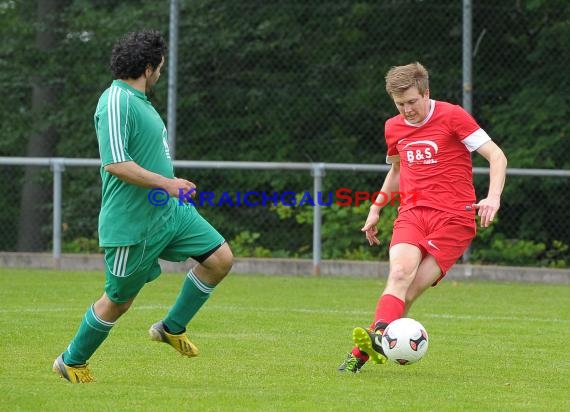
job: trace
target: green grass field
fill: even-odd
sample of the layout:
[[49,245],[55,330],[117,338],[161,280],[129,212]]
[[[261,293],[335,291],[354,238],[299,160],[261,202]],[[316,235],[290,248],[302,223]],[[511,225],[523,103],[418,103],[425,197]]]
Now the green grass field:
[[0,325],[1,329],[0,402],[1,411],[340,411],[520,411],[570,411],[570,286],[444,281],[418,301],[410,315],[423,323],[430,336],[429,351],[423,360],[413,365],[366,365],[360,374],[340,374],[336,369],[351,346],[351,328],[369,323],[384,280],[379,279],[292,277],[230,275],[215,291],[208,303],[193,321],[188,334],[201,350],[199,358],[185,359],[168,346],[148,340],[147,328],[164,315],[178,291],[184,275],[165,274],[144,289],[129,312],[120,319],[110,336],[90,361],[97,383],[72,386],[51,372],[52,360],[67,346],[87,307],[100,295],[104,276],[98,273],[0,269]]

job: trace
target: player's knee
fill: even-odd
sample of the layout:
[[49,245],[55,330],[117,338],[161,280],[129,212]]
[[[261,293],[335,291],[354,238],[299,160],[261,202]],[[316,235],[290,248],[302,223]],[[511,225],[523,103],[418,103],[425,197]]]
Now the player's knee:
[[133,298],[126,302],[118,303],[111,300],[106,293],[94,304],[95,313],[97,316],[106,321],[113,322],[115,321],[125,313],[126,313],[132,304],[135,298]]
[[217,249],[213,255],[203,263],[210,271],[215,273],[217,277],[222,278],[231,270],[233,263],[233,254],[228,244],[224,243],[219,249]]
[[221,254],[219,265],[220,267],[220,271],[224,273],[225,274],[229,273],[233,265],[234,258],[232,250],[226,242],[220,249],[222,253]]
[[409,284],[413,276],[413,272],[408,269],[405,265],[396,263],[391,266],[389,277],[392,283],[397,284]]

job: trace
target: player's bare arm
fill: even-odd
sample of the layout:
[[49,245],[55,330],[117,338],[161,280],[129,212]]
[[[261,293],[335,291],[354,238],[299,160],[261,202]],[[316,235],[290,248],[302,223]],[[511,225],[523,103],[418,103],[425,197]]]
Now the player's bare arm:
[[[176,178],[171,179],[145,169],[133,161],[108,164],[104,168],[107,172],[128,183],[142,187],[149,188],[164,188],[171,196],[178,197],[181,189],[183,194],[197,187],[194,183],[184,179]],[[193,198],[195,191],[191,195]]]
[[381,192],[370,207],[369,213],[365,223],[361,231],[365,233],[366,238],[371,246],[381,244],[377,236],[378,231],[377,226],[382,208],[385,203],[384,195],[382,194],[397,192],[399,189],[400,164],[399,159],[394,157],[391,167],[387,174],[380,191]]
[[481,227],[488,227],[494,219],[500,207],[500,199],[504,186],[506,174],[507,160],[502,150],[492,141],[488,141],[476,150],[489,162],[490,172],[490,183],[487,197],[481,200],[477,203],[473,205],[478,211]]

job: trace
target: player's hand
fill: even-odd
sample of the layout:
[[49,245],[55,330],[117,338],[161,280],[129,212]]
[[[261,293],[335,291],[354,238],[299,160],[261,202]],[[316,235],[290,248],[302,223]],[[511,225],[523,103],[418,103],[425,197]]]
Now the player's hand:
[[379,221],[379,213],[375,212],[376,211],[371,210],[368,215],[367,219],[364,225],[361,230],[361,231],[365,233],[366,238],[368,241],[370,246],[379,245],[381,241],[377,237],[378,231],[376,227]]
[[488,197],[483,199],[477,203],[471,206],[478,210],[478,215],[480,218],[480,227],[488,227],[493,221],[500,207],[500,198],[492,198]]
[[166,189],[170,195],[179,198],[188,198],[186,197],[194,198],[196,194],[196,185],[192,182],[185,179],[177,178],[173,178],[168,188]]

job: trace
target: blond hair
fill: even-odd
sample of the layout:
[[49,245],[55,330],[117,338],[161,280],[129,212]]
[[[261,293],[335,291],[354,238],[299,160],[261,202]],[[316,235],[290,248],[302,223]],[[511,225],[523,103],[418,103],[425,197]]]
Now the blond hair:
[[428,72],[423,65],[417,62],[402,66],[394,66],[388,71],[385,78],[386,82],[386,91],[391,96],[400,94],[412,87],[416,87],[420,95],[424,96],[425,92],[429,89],[429,77]]

